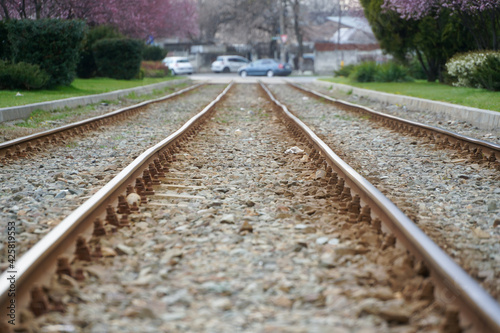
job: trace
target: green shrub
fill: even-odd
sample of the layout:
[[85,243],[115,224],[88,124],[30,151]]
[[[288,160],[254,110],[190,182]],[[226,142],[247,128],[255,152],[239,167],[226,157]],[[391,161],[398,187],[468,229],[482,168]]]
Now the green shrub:
[[82,42],[79,62],[77,66],[77,73],[78,77],[83,78],[89,78],[97,76],[97,66],[95,62],[92,49],[95,43],[100,40],[108,38],[123,38],[123,36],[116,28],[109,26],[96,26],[88,31],[85,36],[84,40]]
[[373,82],[375,79],[375,75],[377,71],[377,64],[373,61],[368,61],[370,62],[365,62],[360,64],[356,66],[355,67],[349,76],[349,78],[355,81],[360,82]]
[[152,61],[161,61],[166,56],[167,52],[166,50],[158,46],[149,46],[149,45],[144,47],[143,54],[143,60]]
[[112,39],[103,39],[96,42],[93,48],[94,57],[98,70],[98,75],[111,78],[129,80],[135,77],[139,71],[142,58],[142,42],[137,40],[120,38],[114,38]]
[[13,64],[0,60],[0,89],[40,89],[45,87],[51,77],[38,65],[34,65],[21,62]]
[[405,82],[412,81],[412,78],[408,74],[408,70],[404,67],[394,62],[386,62],[388,63],[381,64],[376,66],[376,72],[374,76],[374,82]]
[[476,51],[463,54],[458,54],[452,57],[446,64],[446,68],[450,76],[456,81],[452,82],[454,86],[460,86],[478,88],[483,88],[494,91],[500,90],[500,52],[490,51]]
[[344,66],[341,69],[334,71],[335,76],[338,76],[349,77],[349,76],[354,69],[355,67],[355,65],[351,64],[350,65]]
[[80,44],[83,38],[86,27],[84,21],[49,19],[43,19],[41,20],[10,20],[5,23],[10,47],[10,61],[13,63],[25,62],[31,64],[37,64],[50,75],[48,86],[63,85],[70,85],[74,78],[76,73],[76,68],[79,58],[79,52]]

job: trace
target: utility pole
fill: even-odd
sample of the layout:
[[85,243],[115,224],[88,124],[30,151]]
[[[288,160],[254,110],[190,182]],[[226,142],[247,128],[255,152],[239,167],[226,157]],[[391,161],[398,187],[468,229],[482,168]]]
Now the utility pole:
[[280,6],[279,11],[280,9],[280,42],[281,40],[280,47],[280,60],[285,63],[286,58],[286,54],[285,56],[286,51],[285,44],[281,36],[285,35],[285,12],[286,8],[285,3],[286,0],[279,0]]

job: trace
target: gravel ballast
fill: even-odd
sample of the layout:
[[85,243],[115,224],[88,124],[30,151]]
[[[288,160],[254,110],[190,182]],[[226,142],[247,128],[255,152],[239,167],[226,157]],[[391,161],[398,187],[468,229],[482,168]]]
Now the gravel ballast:
[[6,240],[7,236],[7,221],[14,221],[17,227],[16,246],[16,256],[20,256],[72,211],[110,180],[136,157],[146,149],[172,133],[191,117],[200,111],[223,90],[223,86],[206,86],[186,96],[148,107],[147,111],[105,128],[101,128],[82,137],[74,138],[63,145],[50,146],[45,150],[25,159],[10,162],[0,167],[0,220],[5,221],[0,227],[0,268],[2,272],[7,266]]
[[434,144],[426,143],[415,137],[406,136],[351,113],[336,109],[332,105],[307,96],[283,85],[273,85],[272,90],[278,99],[288,105],[290,109],[306,123],[343,159],[402,209],[423,230],[490,293],[500,301],[500,230],[497,226],[500,221],[500,175],[498,171],[473,161],[454,150],[437,148]]

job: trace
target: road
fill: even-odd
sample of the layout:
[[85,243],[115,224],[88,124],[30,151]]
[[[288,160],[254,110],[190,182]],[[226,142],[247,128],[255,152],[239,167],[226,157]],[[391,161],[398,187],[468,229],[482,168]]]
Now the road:
[[300,82],[302,83],[311,82],[319,78],[318,76],[290,76],[282,77],[278,76],[269,78],[265,76],[254,76],[243,78],[236,73],[196,73],[188,77],[195,81],[208,81],[212,83],[229,83],[230,81],[234,81],[240,83],[254,83],[259,80],[265,83],[283,83],[285,79],[295,82]]

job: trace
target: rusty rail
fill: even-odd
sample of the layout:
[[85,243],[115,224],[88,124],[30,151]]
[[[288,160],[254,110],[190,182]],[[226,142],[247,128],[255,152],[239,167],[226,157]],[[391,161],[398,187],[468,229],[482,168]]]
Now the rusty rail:
[[421,137],[426,137],[435,142],[460,150],[469,151],[476,159],[485,159],[492,163],[496,163],[496,167],[500,169],[500,145],[498,144],[478,139],[450,131],[437,127],[424,124],[376,111],[369,108],[333,98],[318,92],[287,81],[287,84],[298,90],[306,93],[317,98],[323,99],[332,103],[337,107],[346,111],[360,112],[370,116],[375,120],[381,121],[388,126]]
[[198,114],[193,117],[175,132],[154,146],[144,152],[100,190],[74,211],[37,243],[16,262],[15,267],[4,272],[0,276],[0,307],[5,310],[13,298],[9,295],[10,283],[8,279],[11,274],[15,275],[16,303],[17,307],[22,307],[28,304],[33,287],[47,282],[56,271],[58,257],[73,258],[76,254],[76,242],[80,237],[92,235],[92,226],[97,219],[104,220],[108,206],[117,207],[118,196],[124,194],[129,186],[137,183],[137,179],[143,177],[152,163],[158,163],[158,159],[165,161],[164,157],[177,149],[178,144],[194,134],[203,122],[211,116],[215,106],[227,93],[234,83],[230,83],[217,97]]
[[440,288],[441,295],[439,298],[443,301],[456,303],[459,307],[464,318],[474,324],[476,331],[485,332],[500,332],[500,305],[471,277],[459,266],[436,244],[421,230],[397,207],[377,189],[342,160],[312,131],[300,120],[289,111],[286,106],[276,100],[270,91],[264,84],[260,83],[261,87],[265,91],[281,112],[282,118],[292,132],[301,133],[310,144],[312,149],[316,150],[338,176],[343,178],[346,184],[351,188],[351,192],[358,194],[362,202],[370,208],[372,215],[376,216],[402,243],[417,258],[424,261],[431,272],[433,279]]
[[23,157],[26,153],[34,150],[43,145],[54,143],[69,136],[80,134],[103,125],[109,122],[113,119],[120,119],[131,115],[140,111],[145,106],[171,99],[198,88],[205,83],[199,83],[183,89],[171,94],[155,99],[146,101],[99,116],[94,117],[45,131],[26,136],[5,142],[0,143],[0,159],[5,158],[14,158]]

